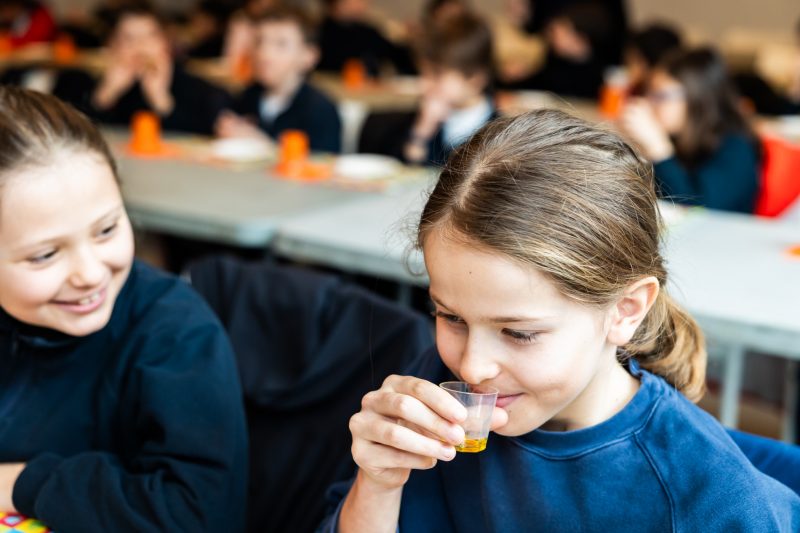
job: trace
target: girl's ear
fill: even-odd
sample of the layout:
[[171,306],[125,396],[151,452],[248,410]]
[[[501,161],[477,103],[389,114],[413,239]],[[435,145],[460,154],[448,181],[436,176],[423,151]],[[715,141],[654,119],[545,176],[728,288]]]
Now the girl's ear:
[[610,310],[610,321],[608,325],[607,342],[616,346],[623,346],[629,343],[637,329],[656,300],[660,289],[660,285],[657,279],[651,276],[640,280],[628,286]]
[[305,66],[307,73],[314,69],[319,61],[320,55],[320,50],[318,46],[314,44],[307,44],[305,48],[304,58]]

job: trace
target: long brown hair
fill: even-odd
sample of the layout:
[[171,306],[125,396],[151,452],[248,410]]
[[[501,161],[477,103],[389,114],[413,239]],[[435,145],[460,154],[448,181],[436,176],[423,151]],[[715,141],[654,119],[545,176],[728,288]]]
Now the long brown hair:
[[451,155],[423,211],[419,225],[417,243],[420,248],[431,231],[438,230],[508,256],[543,273],[568,297],[585,305],[602,308],[613,304],[629,284],[651,275],[661,283],[658,298],[629,344],[623,347],[619,358],[634,357],[647,369],[663,377],[692,400],[698,400],[704,392],[706,354],[703,336],[695,321],[674,302],[666,292],[667,273],[659,251],[662,221],[658,208],[651,165],[617,135],[557,110],[542,110],[500,119],[485,126]]
[[114,175],[118,180],[115,162],[107,144],[94,124],[84,114],[53,96],[12,86],[0,86],[0,178],[4,178],[12,171],[25,167],[47,165],[60,150],[91,151],[108,163]]
[[723,60],[717,51],[711,48],[699,48],[691,50],[675,52],[666,56],[657,68],[661,69],[681,84],[685,93],[688,120],[682,130],[674,138],[677,157],[686,165],[690,167],[700,164],[714,152],[721,142],[723,137],[729,134],[738,134],[749,138],[755,147],[757,139],[740,106],[740,98],[730,78]]

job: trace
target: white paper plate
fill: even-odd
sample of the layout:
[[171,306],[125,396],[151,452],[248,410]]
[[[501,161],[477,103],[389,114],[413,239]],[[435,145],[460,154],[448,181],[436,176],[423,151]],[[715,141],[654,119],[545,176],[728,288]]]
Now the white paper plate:
[[357,180],[369,180],[387,178],[399,172],[402,167],[399,161],[393,158],[387,156],[370,154],[351,154],[338,157],[335,164],[334,173],[345,178]]
[[274,145],[259,139],[239,138],[231,138],[217,140],[212,142],[212,152],[215,157],[225,160],[235,162],[247,162],[264,160],[269,159],[275,156],[275,149]]

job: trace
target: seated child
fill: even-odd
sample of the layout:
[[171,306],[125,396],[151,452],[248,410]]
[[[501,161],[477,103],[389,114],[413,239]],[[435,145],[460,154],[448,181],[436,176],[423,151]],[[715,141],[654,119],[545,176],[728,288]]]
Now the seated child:
[[277,7],[265,12],[256,22],[257,41],[254,57],[254,74],[256,81],[242,93],[233,106],[233,112],[224,113],[217,122],[216,131],[220,137],[255,137],[276,140],[282,131],[289,129],[301,130],[307,133],[313,151],[337,152],[341,151],[341,123],[336,106],[321,92],[307,83],[306,78],[316,62],[318,57],[314,25],[305,13],[299,9],[287,7]]
[[247,478],[247,442],[241,391],[231,347],[222,326],[204,301],[183,282],[135,260],[133,232],[121,198],[115,163],[103,138],[88,118],[52,96],[13,87],[0,87],[0,145],[4,146],[0,167],[0,374],[0,512],[16,512],[39,519],[54,531],[241,531],[244,525]]
[[[554,109],[494,120],[452,153],[420,216],[417,244],[424,256],[436,321],[436,349],[423,354],[403,375],[389,376],[378,389],[363,396],[360,410],[350,420],[353,458],[359,469],[321,531],[365,532],[680,531],[797,532],[800,528],[800,496],[754,467],[717,420],[694,404],[705,390],[706,347],[698,324],[667,294],[668,274],[659,250],[663,230],[650,165],[617,135]],[[481,453],[457,453],[476,409],[469,410],[436,384],[454,380],[498,391],[496,406],[489,414],[492,433]]]
[[644,155],[654,163],[656,181],[661,195],[676,202],[716,209],[752,213],[756,201],[760,168],[759,142],[740,108],[738,95],[733,87],[721,57],[713,49],[701,48],[670,55],[657,66],[650,79],[646,98],[629,101],[619,124],[629,138],[639,145]]
[[653,24],[631,35],[624,52],[624,60],[631,94],[642,95],[646,92],[648,82],[653,69],[669,54],[680,49],[682,45],[681,37],[677,31],[668,25],[658,24]]
[[422,81],[423,94],[419,110],[415,113],[376,114],[368,118],[362,133],[360,151],[390,155],[409,163],[442,165],[452,149],[462,143],[487,122],[497,115],[488,90],[491,84],[493,63],[491,31],[483,20],[471,14],[451,16],[438,24],[429,26],[422,38],[418,53],[418,60]]
[[227,103],[229,98],[225,92],[203,80],[187,73],[180,64],[173,59],[163,25],[155,12],[145,4],[124,7],[119,9],[109,44],[109,64],[94,91],[87,112],[94,118],[107,124],[128,124],[136,111],[148,110],[160,115],[163,129],[201,134],[211,134],[216,118]]

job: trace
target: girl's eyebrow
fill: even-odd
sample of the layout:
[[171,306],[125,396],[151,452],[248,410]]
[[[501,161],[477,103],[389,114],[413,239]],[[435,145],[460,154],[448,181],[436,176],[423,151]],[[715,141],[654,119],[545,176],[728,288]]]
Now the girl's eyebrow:
[[[526,322],[525,323],[548,321],[556,317],[545,316],[543,317],[519,316],[487,316],[485,317],[480,317],[480,322],[485,322],[503,324]],[[434,303],[446,309],[451,309],[438,298],[429,290],[429,296]]]

